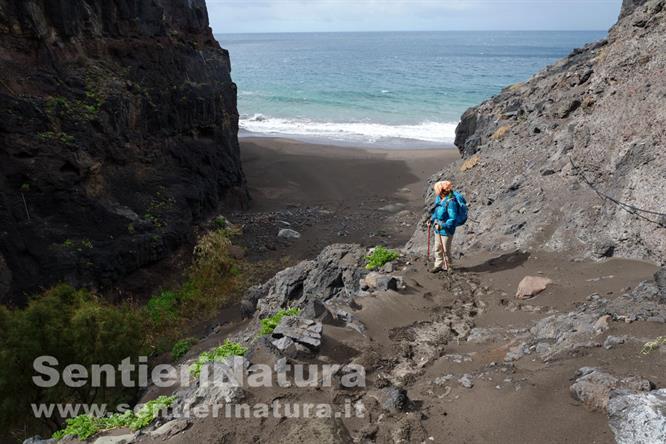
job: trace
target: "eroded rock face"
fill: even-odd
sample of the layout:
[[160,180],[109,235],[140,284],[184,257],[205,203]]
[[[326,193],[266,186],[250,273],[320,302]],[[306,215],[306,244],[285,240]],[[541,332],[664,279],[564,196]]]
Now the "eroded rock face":
[[[666,115],[654,111],[662,108],[666,81],[663,71],[666,59],[666,4],[661,0],[625,0],[620,20],[610,31],[607,39],[575,50],[567,57],[538,73],[526,82],[508,86],[500,94],[465,112],[457,129],[455,143],[464,158],[431,178],[426,190],[426,209],[433,203],[432,182],[449,179],[467,198],[473,223],[465,224],[455,249],[481,248],[492,251],[538,246],[598,258],[618,256],[648,260],[663,264],[666,259],[666,219],[662,216],[666,163],[664,155]],[[425,253],[424,218],[408,247],[415,252]],[[626,204],[654,212],[633,214],[624,207],[599,197],[586,181],[600,192]]]
[[192,236],[191,224],[223,205],[243,205],[247,199],[237,137],[236,87],[231,78],[229,57],[212,36],[204,0],[0,0],[0,227],[0,249],[13,275],[11,293],[16,296],[63,279],[77,285],[110,285],[129,272],[162,259]]

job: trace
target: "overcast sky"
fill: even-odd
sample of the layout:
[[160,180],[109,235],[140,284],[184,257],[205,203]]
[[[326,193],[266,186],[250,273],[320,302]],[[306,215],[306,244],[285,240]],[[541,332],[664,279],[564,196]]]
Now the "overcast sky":
[[350,31],[415,30],[606,30],[617,20],[622,0],[207,0],[211,24],[215,33],[260,32]]

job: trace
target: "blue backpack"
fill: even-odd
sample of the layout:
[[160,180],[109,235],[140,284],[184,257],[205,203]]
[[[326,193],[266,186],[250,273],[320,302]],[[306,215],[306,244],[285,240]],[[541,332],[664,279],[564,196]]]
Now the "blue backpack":
[[[468,206],[466,200],[462,194],[457,191],[454,191],[453,194],[454,197],[447,202],[447,206],[451,201],[455,200],[458,207],[457,215],[455,221],[455,226],[457,227],[463,225],[467,222],[468,216]],[[438,197],[438,201],[435,206],[441,204]]]
[[453,193],[458,206],[457,216],[455,222],[456,226],[460,226],[466,224],[468,217],[468,206],[466,200],[462,194],[455,190]]

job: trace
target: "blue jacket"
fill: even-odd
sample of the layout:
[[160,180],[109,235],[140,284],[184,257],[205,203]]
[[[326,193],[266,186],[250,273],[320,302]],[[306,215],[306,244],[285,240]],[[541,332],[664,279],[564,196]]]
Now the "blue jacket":
[[436,223],[441,227],[440,231],[435,228],[435,232],[444,236],[453,236],[455,232],[456,226],[455,221],[457,217],[458,208],[458,204],[452,192],[442,200],[439,196],[436,197],[435,204],[435,208],[431,217],[431,221],[433,225]]

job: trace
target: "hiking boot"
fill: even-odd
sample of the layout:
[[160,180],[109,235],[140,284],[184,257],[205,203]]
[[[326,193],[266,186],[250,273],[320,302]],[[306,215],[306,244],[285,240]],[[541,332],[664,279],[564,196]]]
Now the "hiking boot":
[[438,273],[442,271],[442,267],[438,266],[436,267],[435,267],[428,271],[431,273]]

